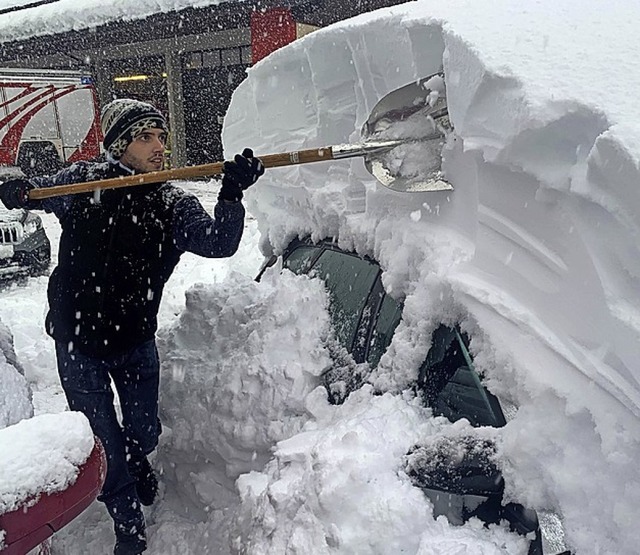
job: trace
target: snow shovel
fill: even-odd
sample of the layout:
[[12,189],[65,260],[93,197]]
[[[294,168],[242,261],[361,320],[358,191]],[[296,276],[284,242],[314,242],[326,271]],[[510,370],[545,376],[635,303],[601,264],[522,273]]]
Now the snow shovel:
[[[385,186],[398,192],[418,192],[452,190],[452,186],[444,180],[441,168],[441,151],[446,138],[452,131],[448,116],[443,73],[438,73],[409,84],[389,93],[377,103],[362,130],[364,141],[356,144],[344,144],[283,153],[258,156],[266,168],[272,168],[355,157],[364,157],[366,168]],[[50,197],[175,180],[218,175],[223,173],[223,161],[207,164],[178,168],[104,180],[43,188],[30,190],[29,197],[32,201]]]

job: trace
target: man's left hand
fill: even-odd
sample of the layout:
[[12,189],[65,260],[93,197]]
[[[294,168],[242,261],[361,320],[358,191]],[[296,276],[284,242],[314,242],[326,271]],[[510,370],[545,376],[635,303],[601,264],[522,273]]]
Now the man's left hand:
[[241,200],[243,196],[243,192],[257,181],[259,177],[264,174],[265,169],[259,158],[255,158],[251,149],[245,148],[241,155],[236,155],[233,161],[228,161],[224,163],[223,168],[224,174],[220,191],[219,198],[234,202]]

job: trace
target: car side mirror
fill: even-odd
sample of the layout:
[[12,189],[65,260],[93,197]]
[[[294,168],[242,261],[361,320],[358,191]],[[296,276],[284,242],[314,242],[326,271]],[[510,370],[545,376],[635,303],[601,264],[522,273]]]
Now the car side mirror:
[[453,525],[461,525],[473,517],[479,518],[486,524],[496,524],[504,520],[508,521],[511,530],[525,536],[533,532],[534,538],[531,543],[528,555],[543,555],[541,534],[536,512],[516,503],[502,504],[504,489],[504,480],[496,461],[496,450],[493,441],[472,436],[441,438],[432,444],[413,447],[405,457],[405,470],[415,486],[419,487],[432,502],[434,517],[444,515]]

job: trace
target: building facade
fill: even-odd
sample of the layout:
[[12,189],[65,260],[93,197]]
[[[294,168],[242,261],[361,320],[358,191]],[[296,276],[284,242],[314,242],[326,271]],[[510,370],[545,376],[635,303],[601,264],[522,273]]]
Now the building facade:
[[397,0],[358,0],[350,2],[311,0],[277,2],[248,0],[241,2],[231,1],[204,7],[155,14],[144,19],[106,23],[98,27],[0,43],[0,66],[39,69],[72,69],[89,73],[94,79],[101,104],[118,97],[133,97],[154,103],[168,115],[171,131],[171,163],[174,167],[212,162],[222,158],[221,132],[223,119],[233,92],[246,76],[246,69],[273,51],[317,28],[373,9],[401,3]]

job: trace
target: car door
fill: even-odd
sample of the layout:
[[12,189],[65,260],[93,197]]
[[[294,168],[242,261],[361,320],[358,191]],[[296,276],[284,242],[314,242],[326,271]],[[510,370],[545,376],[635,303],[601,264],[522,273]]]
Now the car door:
[[[303,273],[322,278],[327,288],[330,300],[329,309],[332,324],[338,340],[352,356],[356,364],[367,362],[371,368],[375,368],[386,350],[401,319],[403,305],[385,292],[381,279],[381,269],[374,260],[341,250],[332,241],[313,244],[308,241],[294,241],[285,252],[283,266],[296,273]],[[465,417],[475,426],[503,426],[506,421],[498,400],[486,389],[474,367],[468,347],[469,341],[457,326],[449,327],[442,325],[434,331],[430,350],[419,370],[416,386],[434,412],[455,421]]]
[[[356,365],[365,362],[372,368],[376,367],[390,343],[401,318],[403,305],[386,293],[382,284],[380,267],[374,260],[341,250],[333,242],[294,241],[283,255],[283,266],[294,272],[318,277],[324,281],[329,295],[329,313],[338,341],[351,354]],[[491,451],[490,442],[476,449],[485,440],[469,437],[469,455],[456,465],[434,466],[433,460],[440,460],[439,447],[432,446],[426,473],[419,463],[406,470],[416,486],[421,488],[434,504],[434,515],[444,514],[453,523],[462,524],[474,515],[489,524],[507,520],[512,529],[531,537],[529,555],[542,555],[540,530],[536,513],[516,503],[502,504],[504,483],[499,470],[492,461],[477,457],[478,451]],[[441,325],[433,332],[428,353],[418,372],[415,387],[434,414],[443,416],[453,422],[465,418],[475,427],[485,426],[500,427],[507,423],[498,399],[482,384],[481,377],[475,369],[469,347],[469,339],[458,326]],[[347,391],[341,395],[332,394],[331,369],[327,386],[330,402],[339,403],[366,380],[365,374],[345,377],[344,372],[335,373],[336,378],[347,384]],[[416,445],[414,453],[426,448]],[[357,367],[351,369],[355,374],[359,371]]]

